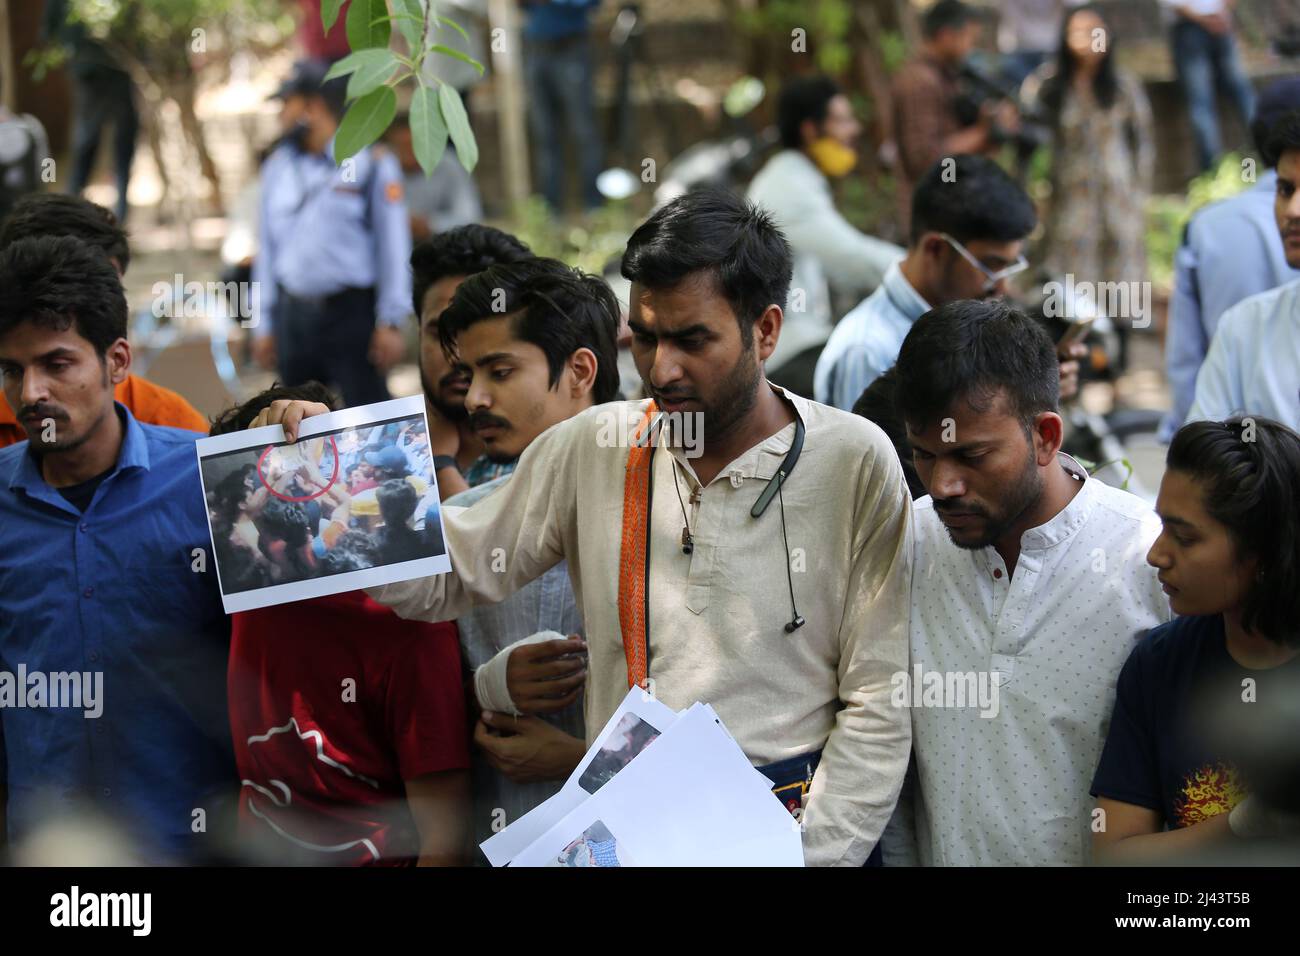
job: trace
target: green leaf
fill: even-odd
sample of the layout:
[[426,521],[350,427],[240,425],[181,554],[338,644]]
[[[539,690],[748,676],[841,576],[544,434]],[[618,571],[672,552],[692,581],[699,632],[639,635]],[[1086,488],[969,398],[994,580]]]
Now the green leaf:
[[375,48],[387,48],[391,34],[391,27],[388,17],[388,10],[385,0],[352,0],[346,19],[346,28],[349,45],[353,51]]
[[322,0],[321,5],[321,16],[323,29],[327,33],[332,29],[338,17],[339,12],[345,0]]
[[453,20],[435,14],[432,18],[436,23],[450,27],[461,35],[467,42],[471,39],[464,28]]
[[354,102],[348,109],[339,125],[334,144],[334,160],[340,164],[377,140],[391,124],[396,114],[396,95],[392,87],[382,86]]
[[360,67],[367,60],[361,54],[374,51],[362,51],[358,53],[351,53],[333,64],[325,75],[324,80],[329,80],[352,73]]
[[464,52],[441,44],[433,44],[425,51],[439,53],[453,58],[466,63],[476,68],[481,76],[484,72],[483,65]]
[[349,99],[357,99],[382,86],[393,74],[398,65],[397,57],[390,49],[365,49],[350,56],[359,58],[358,64],[348,83],[347,95]]
[[424,30],[424,22],[425,12],[422,0],[395,0],[393,18],[407,42],[409,49],[413,53],[420,49]]
[[416,158],[427,177],[431,176],[444,154],[448,138],[448,130],[433,91],[427,86],[419,85],[412,99],[409,113],[413,147]]
[[468,173],[473,171],[478,159],[478,147],[459,93],[449,85],[444,83],[439,86],[438,93],[442,116],[461,163]]

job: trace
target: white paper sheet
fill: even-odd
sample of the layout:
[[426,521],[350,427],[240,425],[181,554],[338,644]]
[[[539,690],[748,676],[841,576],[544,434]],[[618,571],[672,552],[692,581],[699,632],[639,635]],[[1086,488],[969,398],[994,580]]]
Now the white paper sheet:
[[[281,425],[261,427],[198,440],[196,446],[205,500],[228,473],[252,466],[255,483],[274,495],[264,470],[270,458],[289,468],[303,460],[303,449],[320,436],[333,443],[332,453],[320,461],[338,463],[346,456],[340,453],[340,443],[387,423],[401,422],[427,437],[428,429],[423,396],[413,396],[306,418],[300,424],[297,446],[287,445]],[[437,535],[429,528],[427,556],[319,576],[304,575],[295,580],[238,589],[231,583],[241,568],[223,565],[223,554],[236,563],[261,559],[254,549],[261,536],[249,520],[239,548],[217,547],[217,533],[230,538],[233,533],[227,528],[214,528],[213,511],[209,508],[209,528],[213,541],[213,560],[216,567],[225,611],[231,613],[402,581],[452,570],[443,542],[441,508],[437,506],[437,483],[430,462],[418,472],[409,470],[425,487],[424,497],[417,500],[418,520],[436,512]],[[325,491],[348,479],[341,467],[321,476],[328,482]],[[304,504],[295,496],[283,500]],[[320,531],[319,527],[309,529],[314,538]],[[322,495],[316,491],[308,501]],[[241,555],[238,562],[230,555]]]
[[800,827],[775,798],[710,708],[698,702],[680,716],[666,732],[596,793],[585,800],[513,858],[514,866],[547,866],[558,860],[565,849],[598,821],[618,837],[619,847],[640,866],[803,866]]
[[[616,737],[633,745],[643,742],[646,729],[637,725],[644,723],[660,735],[677,721],[678,715],[643,690],[632,688],[604,727],[598,737],[559,792],[481,844],[481,848],[493,866],[505,866],[520,852],[600,789],[599,784],[618,772],[620,761],[616,748],[609,746]],[[638,730],[644,736],[637,738]]]

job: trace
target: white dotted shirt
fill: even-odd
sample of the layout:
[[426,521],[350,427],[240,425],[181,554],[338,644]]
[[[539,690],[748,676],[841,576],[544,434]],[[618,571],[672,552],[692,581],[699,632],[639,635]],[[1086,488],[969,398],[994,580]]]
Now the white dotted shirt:
[[[1087,862],[1092,804],[1089,788],[1110,721],[1118,674],[1136,640],[1148,629],[1171,618],[1168,603],[1145,556],[1159,531],[1159,520],[1145,501],[1089,478],[1070,503],[1050,521],[1026,532],[1013,578],[993,546],[971,552],[953,545],[928,496],[915,503],[910,636],[912,676],[929,672],[984,672],[998,686],[996,716],[981,716],[981,706],[917,706],[911,691],[914,763],[897,812],[883,841],[887,864],[956,865],[1073,865]],[[1061,464],[1078,479],[1083,469],[1064,455]]]

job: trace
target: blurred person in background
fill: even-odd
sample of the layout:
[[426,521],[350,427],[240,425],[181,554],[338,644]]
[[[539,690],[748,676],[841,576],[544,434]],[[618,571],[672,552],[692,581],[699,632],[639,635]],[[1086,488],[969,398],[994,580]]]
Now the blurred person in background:
[[810,345],[822,345],[841,312],[834,304],[837,300],[856,301],[879,286],[891,264],[903,256],[902,248],[859,232],[836,208],[830,180],[846,178],[856,166],[862,128],[847,97],[834,81],[822,75],[792,79],[782,87],[776,109],[782,149],[771,157],[750,183],[748,198],[771,214],[787,237],[795,256],[792,295],[778,348],[770,362],[775,368]]
[[1254,113],[1254,90],[1241,64],[1237,50],[1232,20],[1236,0],[1159,0],[1167,18],[1171,19],[1170,38],[1173,62],[1184,94],[1196,144],[1200,171],[1208,170],[1223,152],[1217,113],[1217,94],[1222,91],[1232,100],[1243,126],[1249,127]]
[[385,135],[385,140],[394,151],[402,168],[412,239],[417,242],[460,226],[478,222],[484,217],[477,185],[458,159],[450,142],[432,174],[427,176],[415,157],[408,114],[401,113]]
[[1166,864],[1234,842],[1300,837],[1300,815],[1267,805],[1222,739],[1240,741],[1267,732],[1258,722],[1273,710],[1256,702],[1292,694],[1300,675],[1300,515],[1295,493],[1300,486],[1300,436],[1285,426],[1263,417],[1187,424],[1173,437],[1156,506],[1164,527],[1146,559],[1158,572],[1177,619],[1152,629],[1133,650],[1120,675],[1108,737],[1091,787],[1106,824],[1092,836],[1097,862]]
[[[601,0],[518,0],[524,12],[524,69],[529,98],[529,126],[534,155],[536,187],[555,213],[564,211],[569,168],[576,167],[581,205],[589,211],[603,204],[595,182],[602,166],[603,144],[597,125],[589,18]],[[566,142],[575,154],[569,163],[565,162]]]
[[85,24],[70,19],[70,0],[48,0],[45,6],[42,39],[57,39],[69,51],[68,70],[73,82],[73,124],[72,169],[68,184],[68,193],[80,194],[90,180],[104,126],[113,125],[112,155],[117,193],[115,212],[118,221],[125,223],[128,211],[128,184],[140,123],[136,103],[136,89],[130,75],[105,44],[93,38]]
[[1084,0],[1003,0],[998,4],[999,14],[997,42],[1001,58],[1001,71],[1006,81],[1017,87],[1056,52],[1061,19],[1067,8],[1079,5]]
[[[1117,67],[1115,36],[1095,5],[1071,10],[1062,22],[1055,62],[1047,67],[1038,98],[1052,126],[1051,198],[1046,216],[1043,255],[1045,269],[1054,277],[1074,276],[1076,283],[1139,283],[1146,280],[1145,207],[1151,186],[1155,155],[1150,107],[1140,80]],[[1151,316],[1113,316],[1125,347],[1128,327],[1134,320],[1150,322]],[[1119,364],[1124,368],[1126,355],[1121,354]]]
[[902,233],[908,235],[911,199],[915,185],[940,159],[966,153],[984,153],[994,150],[1001,140],[1001,131],[1016,125],[1015,108],[1008,102],[984,101],[974,123],[968,123],[959,106],[962,94],[959,72],[976,45],[981,27],[978,9],[957,0],[937,0],[922,16],[922,45],[915,55],[903,64],[894,78],[892,90],[893,128],[897,144],[897,198],[899,223]]
[[[1223,314],[1197,378],[1195,397],[1187,419],[1221,421],[1239,413],[1268,416],[1294,429],[1300,429],[1300,279],[1243,300]],[[1293,268],[1300,268],[1300,112],[1291,112],[1274,125],[1269,139],[1268,156],[1276,157],[1275,222],[1286,261]]]
[[1268,148],[1273,126],[1290,112],[1300,111],[1300,76],[1271,83],[1261,94],[1252,128],[1252,138],[1264,169],[1257,182],[1239,194],[1197,210],[1186,227],[1175,260],[1175,277],[1166,335],[1166,372],[1172,394],[1172,408],[1162,425],[1162,438],[1167,441],[1186,420],[1195,396],[1196,380],[1223,313],[1244,299],[1300,279],[1300,263],[1294,266],[1288,262],[1284,244],[1278,241],[1278,224],[1274,209],[1278,191],[1276,165],[1278,159]]
[[349,408],[389,399],[387,372],[403,358],[411,292],[409,264],[411,239],[400,166],[392,153],[378,146],[367,147],[340,168],[333,156],[334,138],[344,106],[345,79],[323,80],[329,65],[316,61],[300,61],[276,95],[282,100],[282,122],[291,132],[263,164],[258,249],[251,274],[261,293],[252,321],[253,355],[264,368],[278,367],[281,379],[290,386],[314,379],[336,386]]
[[[102,251],[120,277],[124,276],[130,261],[130,251],[126,232],[111,211],[79,196],[51,193],[40,193],[22,199],[0,226],[0,250],[18,240],[43,236],[72,236]],[[204,433],[208,427],[208,420],[178,393],[129,373],[114,389],[114,399],[127,407],[138,421]],[[0,448],[22,440],[27,436],[6,400],[0,396]]]

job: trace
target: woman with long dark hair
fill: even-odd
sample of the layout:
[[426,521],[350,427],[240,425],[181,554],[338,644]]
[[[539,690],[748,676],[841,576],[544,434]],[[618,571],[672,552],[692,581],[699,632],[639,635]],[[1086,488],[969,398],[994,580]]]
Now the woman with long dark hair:
[[1140,81],[1117,67],[1114,36],[1096,6],[1086,5],[1069,11],[1063,21],[1056,60],[1044,67],[1037,99],[1052,126],[1051,198],[1045,220],[1044,263],[1054,276],[1074,275],[1076,282],[1124,282],[1145,280],[1144,209],[1153,171],[1154,155],[1150,106]]
[[[1148,553],[1178,618],[1152,629],[1136,646],[1119,676],[1115,709],[1091,793],[1099,799],[1093,822],[1093,852],[1100,862],[1166,862],[1197,853],[1231,852],[1235,842],[1258,837],[1300,837],[1300,795],[1295,792],[1297,726],[1293,702],[1300,679],[1300,437],[1273,420],[1247,417],[1221,422],[1195,422],[1180,429],[1171,444],[1156,506],[1164,528]],[[1261,756],[1254,742],[1271,739],[1286,742]]]

